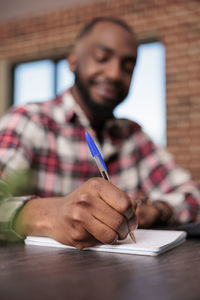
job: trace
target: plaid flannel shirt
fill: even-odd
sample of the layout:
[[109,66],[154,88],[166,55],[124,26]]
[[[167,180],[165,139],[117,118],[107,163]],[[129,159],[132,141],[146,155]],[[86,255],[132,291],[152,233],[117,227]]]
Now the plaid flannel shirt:
[[175,164],[170,154],[161,148],[157,148],[147,135],[143,132],[137,123],[124,119],[110,119],[102,129],[102,144],[99,143],[96,134],[85,115],[73,98],[69,89],[63,95],[53,100],[42,103],[33,103],[17,107],[12,107],[5,117],[0,121],[0,172],[4,174],[8,173],[12,170],[32,170],[32,188],[30,192],[42,197],[54,197],[68,194],[92,177],[100,177],[99,172],[89,152],[84,133],[86,129],[94,137],[107,165],[111,182],[130,195],[134,197],[137,193],[139,186],[152,201],[161,200],[166,202],[174,208],[174,217],[181,222],[195,220],[199,214],[200,200],[200,193],[198,187],[191,179],[189,174]]

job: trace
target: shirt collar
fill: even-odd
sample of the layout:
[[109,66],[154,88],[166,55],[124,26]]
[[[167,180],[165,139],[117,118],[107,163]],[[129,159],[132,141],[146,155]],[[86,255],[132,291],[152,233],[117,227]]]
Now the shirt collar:
[[72,122],[78,118],[79,122],[84,128],[90,132],[95,139],[105,159],[105,160],[109,157],[117,153],[119,150],[120,145],[124,142],[124,139],[128,138],[132,133],[133,135],[134,127],[137,131],[139,127],[140,128],[137,124],[126,119],[118,119],[113,116],[113,118],[107,121],[102,129],[102,138],[103,142],[100,144],[97,137],[95,132],[92,128],[90,122],[81,108],[77,103],[71,93],[70,89],[66,90],[62,96],[63,106],[65,114],[65,118],[66,122]]
[[[73,120],[74,116],[77,116],[82,126],[86,128],[91,128],[90,122],[84,112],[81,108],[77,103],[71,93],[71,92],[70,88],[63,93],[62,97],[63,105],[65,113],[65,120],[69,122],[69,121]],[[125,119],[118,119],[113,116],[113,118],[107,121],[102,129],[105,136],[108,137],[110,136],[117,141],[120,138],[128,136],[130,133],[130,121]]]
[[81,108],[77,103],[71,93],[71,90],[69,89],[66,91],[65,91],[62,97],[63,105],[65,113],[65,120],[68,122],[73,121],[74,118],[78,117],[79,121],[83,127],[87,128],[90,127],[90,123],[88,119],[85,114]]

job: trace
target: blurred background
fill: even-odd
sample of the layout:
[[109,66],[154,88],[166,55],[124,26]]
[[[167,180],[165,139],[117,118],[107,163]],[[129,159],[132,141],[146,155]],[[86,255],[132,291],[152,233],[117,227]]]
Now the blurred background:
[[116,0],[42,0],[0,0],[0,116],[2,116],[11,105],[20,105],[31,101],[42,101],[51,99],[73,84],[74,77],[69,70],[66,58],[69,50],[78,32],[91,18],[99,16],[113,16],[126,20],[134,30],[140,43],[138,60],[128,97],[115,111],[116,117],[126,117],[137,121],[158,145],[166,147],[174,156],[177,163],[191,172],[194,179],[200,182],[200,57],[200,0]]

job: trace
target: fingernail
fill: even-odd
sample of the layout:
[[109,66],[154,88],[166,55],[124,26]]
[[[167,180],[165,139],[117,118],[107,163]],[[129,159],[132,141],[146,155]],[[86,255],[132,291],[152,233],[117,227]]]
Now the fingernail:
[[137,229],[138,227],[138,221],[136,218],[135,220],[130,222],[129,225],[130,230],[133,231]]
[[131,206],[133,205],[129,206],[126,212],[126,218],[129,219],[133,216],[133,206]]
[[115,244],[116,243],[118,239],[118,235],[117,234],[115,238],[111,243],[111,244]]

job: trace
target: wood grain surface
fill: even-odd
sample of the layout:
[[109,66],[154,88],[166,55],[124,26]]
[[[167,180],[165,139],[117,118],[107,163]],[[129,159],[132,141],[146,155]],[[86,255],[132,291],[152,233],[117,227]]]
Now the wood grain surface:
[[76,300],[83,299],[93,300],[108,299],[127,300],[131,299],[144,300],[146,299],[151,300],[200,300],[200,240],[190,239],[180,246],[168,252],[157,257],[152,257],[133,255],[94,252],[32,246],[14,245],[0,246],[0,300],[18,299],[22,300],[27,299],[31,300],[34,299],[40,300],[51,299],[61,300],[62,299]]

